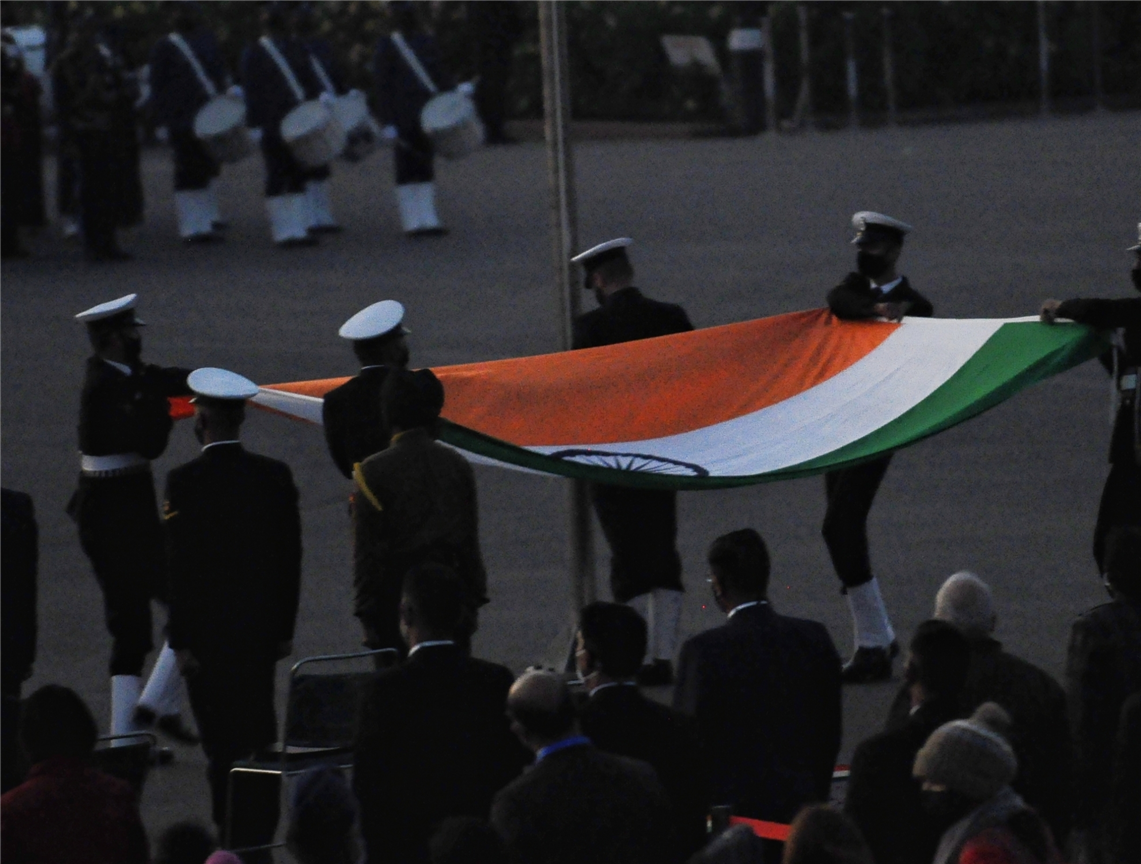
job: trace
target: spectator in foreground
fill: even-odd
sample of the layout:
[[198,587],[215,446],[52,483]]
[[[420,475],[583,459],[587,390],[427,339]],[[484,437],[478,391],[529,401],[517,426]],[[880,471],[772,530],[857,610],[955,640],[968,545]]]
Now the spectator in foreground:
[[580,732],[571,697],[564,681],[553,672],[529,671],[513,684],[507,701],[514,734],[535,754],[535,766],[499,792],[492,805],[491,822],[503,839],[511,862],[520,864],[661,864],[682,859],[670,833],[670,814],[666,796],[650,765],[599,751]]
[[497,833],[486,821],[472,817],[452,817],[441,822],[429,844],[431,864],[506,864],[507,858],[503,844]]
[[695,733],[691,728],[688,718],[643,696],[635,682],[646,652],[647,626],[637,611],[625,604],[594,602],[582,610],[577,638],[576,663],[590,697],[580,713],[583,732],[600,750],[647,762],[654,768],[672,804],[676,837],[687,857],[705,844],[708,806],[705,770]]
[[916,755],[933,731],[959,716],[959,705],[970,662],[970,647],[956,627],[941,621],[922,622],[913,636],[904,673],[909,710],[904,723],[862,741],[853,756],[845,810],[862,832],[878,864],[907,864],[931,861],[942,829],[923,809],[920,786],[911,773]]
[[76,693],[60,685],[46,685],[27,698],[20,723],[20,741],[32,766],[26,781],[0,797],[0,858],[6,862],[36,862],[40,864],[147,864],[151,858],[134,791],[127,783],[96,770],[87,764],[95,747],[97,732],[93,715]]
[[18,741],[18,729],[22,684],[31,676],[36,652],[37,616],[38,529],[31,497],[25,493],[3,488],[0,492],[0,520],[2,527],[0,538],[0,571],[3,575],[0,602],[2,621],[0,628],[0,737],[0,795],[23,781],[25,771]]
[[[975,574],[963,570],[947,579],[936,595],[934,618],[954,625],[966,638],[970,648],[970,664],[960,701],[960,716],[966,716],[986,701],[996,702],[1010,714],[1013,723],[1011,742],[1019,762],[1019,771],[1013,785],[1016,791],[1045,818],[1060,845],[1064,845],[1072,823],[1072,750],[1064,691],[1053,677],[1036,666],[1003,650],[1002,644],[993,638],[997,617],[989,586]],[[906,684],[893,704],[889,727],[906,724],[912,705]]]
[[217,844],[208,830],[198,822],[187,821],[176,823],[168,827],[158,838],[154,860],[154,864],[203,864],[217,848]]
[[758,532],[744,528],[715,539],[708,554],[712,590],[718,606],[728,615],[726,624],[691,638],[682,649],[673,708],[695,718],[711,775],[711,803],[732,805],[734,814],[789,823],[804,804],[827,800],[841,735],[841,687],[839,654],[822,624],[776,614],[767,599],[770,565],[767,549]]
[[922,780],[926,806],[944,828],[932,864],[1060,864],[1061,860],[1046,822],[1009,787],[1017,771],[1017,759],[1005,735],[1011,722],[1008,714],[995,703],[985,703],[967,720],[956,720],[937,728],[916,756],[914,775]]
[[292,791],[290,822],[285,843],[290,853],[299,864],[356,864],[359,858],[359,846],[354,829],[357,819],[357,809],[353,794],[341,771],[330,767],[310,769],[299,777]]
[[1066,685],[1075,749],[1075,830],[1081,833],[1075,845],[1086,850],[1090,862],[1102,861],[1104,819],[1110,800],[1110,779],[1112,775],[1112,750],[1123,706],[1131,694],[1141,691],[1141,529],[1119,527],[1110,532],[1106,545],[1106,582],[1112,601],[1089,610],[1078,617],[1071,630],[1066,669]]
[[405,578],[399,615],[409,652],[404,665],[380,672],[364,696],[356,750],[353,784],[360,808],[363,835],[369,864],[411,864],[428,861],[428,842],[435,824],[446,817],[465,815],[487,818],[494,794],[520,773],[529,756],[512,736],[506,715],[507,697],[514,678],[506,667],[469,657],[458,643],[467,595],[461,579],[447,567],[428,563],[412,569]]
[[843,813],[828,805],[813,805],[803,809],[792,822],[789,835],[784,848],[782,864],[874,864],[872,854],[860,831]]

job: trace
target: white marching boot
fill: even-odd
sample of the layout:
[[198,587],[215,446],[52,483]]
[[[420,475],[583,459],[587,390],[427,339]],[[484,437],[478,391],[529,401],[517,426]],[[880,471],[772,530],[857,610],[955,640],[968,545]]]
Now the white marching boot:
[[447,233],[447,229],[440,223],[435,206],[435,191],[434,182],[397,185],[396,192],[402,227],[407,236],[439,236]]
[[174,199],[180,236],[185,243],[211,242],[217,239],[210,214],[209,190],[186,190],[174,192]]
[[206,204],[211,226],[216,231],[224,230],[229,225],[221,216],[217,190],[217,180],[211,180],[206,192]]
[[847,588],[847,596],[854,624],[856,648],[886,648],[896,640],[877,581],[874,577],[868,582],[858,586]]
[[672,662],[676,651],[681,609],[684,593],[676,590],[655,588],[652,592],[650,602],[648,653],[650,660]]
[[283,195],[266,197],[266,206],[269,217],[273,242],[281,248],[316,245],[316,239],[308,234],[308,204],[305,196],[302,192]]
[[[141,676],[135,675],[116,675],[111,677],[111,716],[110,735],[124,735],[139,731],[133,719],[135,708],[139,699],[142,685]],[[113,746],[121,746],[133,743],[129,740],[113,742]]]
[[305,194],[309,209],[308,229],[321,233],[336,233],[342,230],[331,212],[331,204],[329,192],[329,181],[322,180],[318,181],[307,181]]
[[156,717],[180,713],[181,705],[181,695],[180,688],[181,680],[175,653],[165,642],[147,682],[137,703],[138,707],[150,712]]

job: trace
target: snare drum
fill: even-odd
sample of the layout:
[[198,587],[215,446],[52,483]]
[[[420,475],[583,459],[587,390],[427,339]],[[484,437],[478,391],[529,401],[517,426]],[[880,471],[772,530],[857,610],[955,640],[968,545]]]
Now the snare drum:
[[233,163],[242,160],[253,151],[253,144],[245,126],[246,116],[246,106],[240,98],[229,95],[219,95],[208,102],[198,111],[194,119],[193,132],[214,159],[223,163]]
[[336,99],[331,107],[346,134],[346,144],[341,157],[350,162],[356,162],[367,156],[383,141],[380,126],[370,113],[365,95],[362,91],[354,89]]
[[420,119],[422,130],[432,141],[435,151],[448,158],[458,159],[476,150],[484,142],[484,130],[471,97],[457,91],[449,91],[435,96],[426,103],[421,113]]
[[288,113],[281,123],[282,138],[296,160],[305,167],[314,168],[325,166],[343,151],[346,141],[345,131],[331,109],[319,100],[311,100],[302,103]]

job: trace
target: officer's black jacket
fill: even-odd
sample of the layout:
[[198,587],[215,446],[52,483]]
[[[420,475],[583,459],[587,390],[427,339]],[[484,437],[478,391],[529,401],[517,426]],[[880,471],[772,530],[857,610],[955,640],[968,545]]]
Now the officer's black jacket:
[[191,392],[186,382],[190,370],[178,368],[165,368],[150,364],[140,364],[129,377],[97,356],[87,360],[85,380],[82,389],[78,432],[80,452],[91,456],[136,453],[148,459],[155,459],[165,450],[173,423],[170,416],[169,397],[187,395]]
[[[197,112],[211,97],[198,78],[188,59],[169,37],[163,37],[155,43],[150,55],[151,117],[156,126],[192,127]],[[183,37],[218,93],[225,91],[227,75],[216,40],[210,31],[202,30]]]
[[37,613],[38,527],[35,519],[33,501],[28,494],[4,488],[0,492],[2,527],[0,550],[2,557],[2,601],[0,605],[2,624],[0,628],[2,675],[0,682],[4,695],[19,693],[19,686],[31,673],[36,651],[37,629]]
[[834,315],[845,320],[858,320],[878,317],[878,313],[873,309],[876,304],[888,302],[910,304],[905,315],[912,317],[931,317],[934,305],[911,287],[906,277],[885,294],[872,287],[869,278],[853,271],[847,275],[842,282],[828,293],[827,302]]
[[681,306],[645,298],[638,289],[632,286],[613,293],[601,307],[581,315],[574,323],[572,347],[576,349],[595,347],[685,332],[694,329]]
[[170,578],[169,645],[175,649],[188,648],[199,661],[237,662],[242,660],[272,662],[278,644],[292,639],[298,605],[302,551],[298,494],[289,468],[284,463],[245,451],[239,443],[225,443],[207,448],[200,457],[169,472],[164,504]]
[[322,409],[324,430],[329,451],[338,469],[347,478],[351,478],[353,466],[387,447],[391,436],[390,429],[384,424],[380,394],[389,369],[385,365],[362,369],[359,374],[325,395]]
[[[1114,370],[1114,357],[1116,353],[1116,370],[1119,378],[1126,374],[1137,374],[1141,363],[1141,298],[1123,298],[1119,299],[1073,299],[1062,302],[1057,311],[1057,317],[1070,319],[1103,330],[1122,328],[1124,332],[1124,349],[1114,346],[1102,356],[1101,361],[1112,374]],[[1137,444],[1141,439],[1141,400],[1136,399],[1136,389],[1132,398],[1123,398],[1115,421],[1110,448],[1110,462],[1117,464],[1139,464]]]

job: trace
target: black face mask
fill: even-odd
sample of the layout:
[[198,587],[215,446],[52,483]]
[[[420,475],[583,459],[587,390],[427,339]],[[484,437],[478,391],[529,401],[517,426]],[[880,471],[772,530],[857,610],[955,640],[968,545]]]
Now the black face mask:
[[1136,290],[1141,291],[1141,269],[1133,269],[1131,272],[1132,283]]
[[857,271],[862,275],[871,279],[875,279],[884,274],[889,268],[890,264],[885,257],[861,250],[857,254]]
[[976,806],[976,802],[969,799],[954,790],[931,790],[923,789],[921,793],[922,807],[936,822],[943,830],[962,818]]

